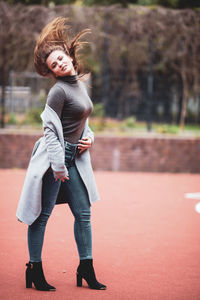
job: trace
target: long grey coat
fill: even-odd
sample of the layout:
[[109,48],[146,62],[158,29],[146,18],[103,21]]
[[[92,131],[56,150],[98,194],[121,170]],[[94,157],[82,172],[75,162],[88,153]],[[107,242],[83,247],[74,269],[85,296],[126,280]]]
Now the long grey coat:
[[[64,162],[65,160],[64,150],[65,152],[63,132],[61,122],[55,111],[51,107],[46,104],[45,108],[41,115],[44,129],[44,136],[42,137],[35,143],[31,157],[27,171],[16,215],[19,221],[22,221],[30,226],[41,213],[41,203],[42,181],[43,176],[49,167],[51,166],[55,176],[58,174],[67,175],[68,173]],[[75,163],[81,177],[86,187],[91,204],[99,199],[98,193],[92,168],[90,158],[89,150],[86,150],[75,158]],[[94,135],[88,125],[88,121],[86,121],[85,127],[83,132],[83,136],[89,136],[94,142]],[[62,199],[62,193],[59,197],[59,202],[62,203],[66,202],[66,199]]]

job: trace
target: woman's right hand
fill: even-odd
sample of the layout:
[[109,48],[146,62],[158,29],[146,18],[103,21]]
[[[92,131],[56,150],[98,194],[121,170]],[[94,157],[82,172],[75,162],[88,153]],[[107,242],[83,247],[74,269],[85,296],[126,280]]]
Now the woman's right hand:
[[65,180],[69,180],[69,176],[68,172],[63,173],[65,172],[58,172],[54,171],[54,173],[53,171],[55,180],[56,182],[59,178],[63,183]]
[[67,177],[57,178],[55,180],[56,182],[59,178],[63,183],[65,180],[69,180],[69,177],[65,176]]

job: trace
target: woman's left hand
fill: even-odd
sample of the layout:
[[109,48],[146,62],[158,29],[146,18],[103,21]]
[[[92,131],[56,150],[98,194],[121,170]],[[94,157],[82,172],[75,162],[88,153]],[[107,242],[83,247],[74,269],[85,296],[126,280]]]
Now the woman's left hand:
[[78,147],[79,151],[79,155],[80,154],[87,149],[91,147],[92,143],[92,142],[91,138],[87,136],[88,137],[82,137],[81,141],[80,139],[79,142]]

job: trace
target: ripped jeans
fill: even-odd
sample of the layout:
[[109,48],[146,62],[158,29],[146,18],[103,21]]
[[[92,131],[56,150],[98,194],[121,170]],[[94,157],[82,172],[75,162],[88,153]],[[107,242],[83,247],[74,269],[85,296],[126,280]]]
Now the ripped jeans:
[[75,239],[80,259],[92,259],[92,244],[91,221],[90,222],[91,214],[90,203],[88,198],[88,194],[85,186],[75,165],[74,159],[77,151],[77,144],[72,144],[65,141],[65,163],[69,173],[69,179],[64,182],[59,181],[55,181],[51,168],[47,170],[47,171],[43,177],[42,194],[42,210],[39,216],[32,224],[28,226],[28,245],[30,262],[39,262],[42,260],[41,256],[46,226],[48,219],[51,214],[55,204],[59,189],[62,188],[72,213],[74,216],[74,231]]

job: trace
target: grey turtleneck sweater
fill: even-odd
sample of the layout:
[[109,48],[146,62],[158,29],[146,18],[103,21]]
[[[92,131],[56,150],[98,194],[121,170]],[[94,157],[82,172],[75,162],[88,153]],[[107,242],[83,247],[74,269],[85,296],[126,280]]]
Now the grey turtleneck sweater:
[[93,107],[91,100],[89,97],[84,83],[77,79],[77,75],[61,77],[59,77],[56,83],[50,90],[47,99],[47,103],[58,115],[61,120],[62,125],[63,129],[64,140],[73,143],[78,143],[78,141],[81,137],[85,124],[86,119],[87,119],[91,112]]

